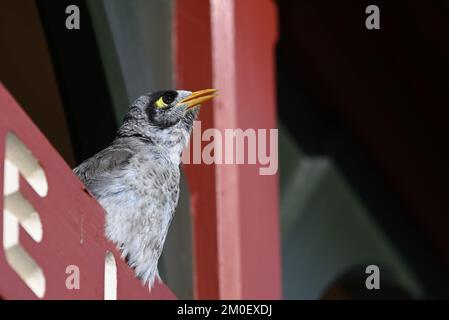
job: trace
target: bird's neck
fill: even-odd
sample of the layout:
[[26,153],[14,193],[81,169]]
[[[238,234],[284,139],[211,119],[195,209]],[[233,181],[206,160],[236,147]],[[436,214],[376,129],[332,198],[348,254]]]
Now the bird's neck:
[[151,136],[153,143],[153,147],[158,149],[164,154],[166,158],[170,159],[171,162],[179,165],[181,161],[181,155],[183,150],[186,146],[188,142],[189,137],[189,133],[182,129],[174,127],[163,131],[160,131],[156,134]]
[[143,124],[129,123],[125,123],[118,129],[117,138],[127,138],[138,139],[140,142],[157,151],[172,162],[176,164],[180,164],[182,151],[186,146],[189,140],[191,130],[189,126],[181,125],[171,127],[163,129],[156,127],[147,126]]

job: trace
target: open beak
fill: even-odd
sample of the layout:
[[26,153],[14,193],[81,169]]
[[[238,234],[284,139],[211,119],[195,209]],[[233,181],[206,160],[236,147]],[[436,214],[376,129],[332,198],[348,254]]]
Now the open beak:
[[177,106],[182,105],[187,105],[187,109],[189,109],[199,105],[202,103],[215,97],[218,95],[218,90],[214,89],[204,89],[206,90],[202,90],[194,92],[189,96],[177,103]]

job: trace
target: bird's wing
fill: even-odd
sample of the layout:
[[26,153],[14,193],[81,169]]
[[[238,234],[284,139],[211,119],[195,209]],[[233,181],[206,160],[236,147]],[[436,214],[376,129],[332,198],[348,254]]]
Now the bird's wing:
[[111,145],[85,161],[78,166],[73,171],[81,180],[89,191],[98,199],[104,188],[114,179],[120,178],[134,153],[132,149],[120,146]]

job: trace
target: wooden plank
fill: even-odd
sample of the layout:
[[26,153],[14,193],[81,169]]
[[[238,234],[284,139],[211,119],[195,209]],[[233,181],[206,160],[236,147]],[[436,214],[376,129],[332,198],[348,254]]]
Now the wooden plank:
[[[276,129],[275,105],[274,46],[277,36],[276,8],[271,1],[215,1],[178,0],[175,4],[176,8],[175,22],[176,42],[175,58],[177,70],[177,87],[193,90],[211,86],[220,90],[220,96],[214,100],[212,108],[205,106],[201,112],[201,129],[213,127],[222,132],[226,129]],[[192,208],[194,220],[195,272],[195,292],[197,298],[209,298],[236,299],[281,298],[281,286],[278,193],[277,175],[260,176],[259,165],[190,164],[185,166],[192,195]]]
[[[216,229],[216,217],[215,210],[216,206],[215,191],[215,166],[187,165],[183,167],[188,179],[191,204],[193,230],[194,276],[194,296],[199,299],[219,299],[218,276],[218,259]],[[209,9],[208,0],[199,0],[197,1],[176,1],[174,9],[175,62],[176,76],[176,87],[192,90],[198,90],[211,87],[212,83],[212,62],[210,54],[211,50]],[[213,124],[213,114],[209,102],[201,111],[201,117],[203,129],[211,128]]]
[[[143,286],[134,275],[133,271],[121,259],[113,244],[106,240],[103,235],[104,215],[102,208],[84,189],[83,185],[73,174],[71,170],[43,135],[1,84],[0,87],[0,159],[5,159],[6,137],[12,133],[20,140],[38,161],[39,165],[45,173],[45,179],[48,185],[48,193],[41,197],[22,175],[20,179],[20,193],[36,210],[41,220],[43,231],[42,240],[36,243],[22,227],[19,234],[20,245],[42,270],[45,278],[45,292],[42,299],[104,299],[104,273],[106,252],[111,251],[115,257],[117,272],[117,289],[116,298],[121,299],[175,299],[174,294],[163,284],[157,284],[150,294],[147,287]],[[4,228],[5,212],[0,210],[0,240],[3,244],[0,250],[0,296],[4,299],[36,299],[37,297],[18,275],[6,258],[5,244],[2,240],[6,239],[5,233],[12,230]],[[71,265],[78,266],[80,273],[80,286],[78,290],[69,290],[66,286],[67,273],[66,268]],[[0,181],[4,181],[5,175],[3,161],[0,166]],[[5,188],[10,188],[9,184],[0,183],[0,195],[4,194]],[[5,201],[3,195],[0,199],[0,207],[4,209]]]

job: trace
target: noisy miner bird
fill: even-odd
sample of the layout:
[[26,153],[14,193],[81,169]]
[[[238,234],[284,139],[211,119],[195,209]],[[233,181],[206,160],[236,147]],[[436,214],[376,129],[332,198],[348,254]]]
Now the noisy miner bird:
[[198,116],[200,104],[216,96],[218,91],[212,88],[195,92],[181,90],[173,91],[161,91],[143,95],[138,98],[132,103],[112,144],[76,167],[74,172],[84,184],[87,189],[98,201],[106,212],[105,235],[122,251],[122,256],[135,271],[136,275],[144,282],[153,287],[155,277],[159,277],[157,266],[165,240],[179,197],[179,190],[181,153],[189,140],[193,124]]

